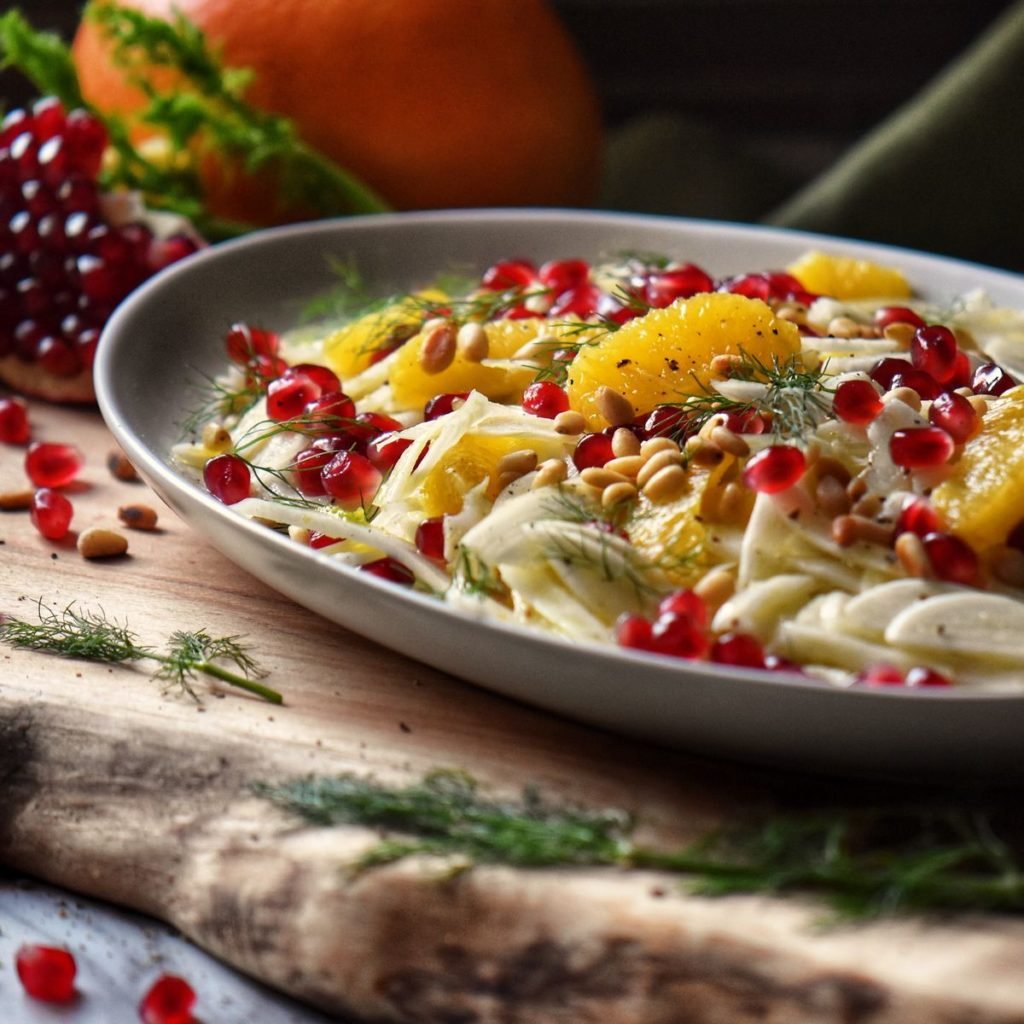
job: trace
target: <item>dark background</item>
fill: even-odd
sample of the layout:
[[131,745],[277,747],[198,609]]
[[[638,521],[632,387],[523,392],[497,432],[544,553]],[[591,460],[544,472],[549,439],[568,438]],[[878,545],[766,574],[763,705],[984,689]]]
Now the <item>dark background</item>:
[[[609,132],[610,164],[604,204],[621,208],[664,210],[669,200],[656,194],[630,195],[628,183],[618,180],[631,164],[618,159],[619,150],[633,145],[631,134],[640,123],[647,127],[636,145],[649,145],[663,119],[669,130],[681,123],[705,152],[725,154],[719,164],[742,176],[743,154],[757,154],[749,161],[751,181],[731,180],[719,184],[722,195],[716,194],[717,162],[704,172],[705,183],[681,199],[692,207],[668,212],[753,219],[821,172],[856,141],[923,86],[960,53],[1009,5],[1009,0],[655,0],[554,0],[554,5],[577,42],[597,84]],[[81,0],[23,0],[20,7],[36,27],[57,30],[70,38],[79,17]],[[31,97],[31,89],[11,71],[0,73],[0,97],[8,107]],[[681,202],[677,189],[671,202]]]

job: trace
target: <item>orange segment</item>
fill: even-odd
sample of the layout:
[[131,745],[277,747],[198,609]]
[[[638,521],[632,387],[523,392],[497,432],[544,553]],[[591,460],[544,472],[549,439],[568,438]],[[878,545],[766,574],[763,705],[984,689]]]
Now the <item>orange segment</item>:
[[1008,534],[1024,516],[1024,385],[1005,392],[1001,399],[994,401],[983,418],[981,431],[964,446],[964,450],[951,475],[932,492],[932,502],[942,518],[945,527],[979,551],[1004,543]]
[[883,299],[905,299],[911,297],[911,287],[900,270],[865,260],[813,251],[808,253],[787,268],[788,272],[795,276],[808,291],[842,300],[850,300],[876,298]]
[[570,367],[567,389],[572,407],[582,413],[593,430],[607,425],[596,407],[595,394],[599,386],[608,386],[628,398],[637,414],[650,411],[659,404],[678,401],[701,390],[711,378],[710,362],[718,354],[746,355],[770,365],[774,359],[784,361],[800,353],[799,331],[794,324],[776,318],[770,307],[762,301],[728,293],[704,293],[636,318],[593,345],[581,347]]
[[[395,357],[389,377],[394,399],[400,408],[419,409],[436,394],[468,392],[475,389],[495,401],[519,401],[523,391],[536,377],[536,369],[530,366],[508,367],[487,365],[470,361],[458,354],[448,368],[439,373],[427,374],[419,363],[423,341],[422,336],[417,336],[406,343]],[[501,320],[484,325],[488,339],[489,359],[509,359],[526,343],[544,331],[544,320],[529,318],[518,320]]]

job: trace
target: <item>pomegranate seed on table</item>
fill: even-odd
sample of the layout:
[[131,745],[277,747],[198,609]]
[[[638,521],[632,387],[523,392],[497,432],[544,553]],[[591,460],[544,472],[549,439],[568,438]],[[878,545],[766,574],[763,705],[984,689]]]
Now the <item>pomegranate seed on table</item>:
[[71,501],[58,491],[45,487],[35,490],[31,500],[30,509],[31,521],[40,534],[50,540],[59,540],[67,535],[73,515],[73,507]]
[[569,409],[569,399],[564,389],[552,381],[537,381],[527,387],[524,392],[522,406],[525,411],[539,417],[553,419],[560,413]]
[[946,464],[954,453],[955,446],[953,438],[944,430],[934,426],[914,427],[894,431],[890,438],[889,444],[890,454],[895,464],[906,469],[931,468]]
[[234,504],[249,496],[251,488],[251,472],[249,466],[237,455],[223,454],[214,457],[206,462],[203,472],[203,479],[208,491],[216,498],[225,504]]
[[611,437],[603,433],[589,433],[583,435],[577,443],[572,456],[573,462],[577,469],[581,471],[587,468],[603,466],[614,457]]
[[34,944],[21,945],[16,954],[15,964],[18,977],[26,993],[34,999],[48,1003],[68,1003],[75,997],[76,962],[72,954],[66,949]]
[[16,445],[22,445],[29,441],[31,433],[27,409],[24,403],[14,398],[0,398],[0,442]]
[[874,420],[885,407],[876,388],[871,381],[860,379],[850,379],[840,384],[833,394],[833,411],[839,419],[857,425],[866,425]]
[[933,400],[929,410],[928,418],[933,425],[947,432],[953,439],[956,444],[963,444],[977,433],[981,426],[981,419],[978,413],[967,398],[954,392],[945,392]]
[[78,474],[84,463],[84,456],[80,449],[73,445],[49,442],[36,442],[31,444],[26,454],[24,464],[26,473],[33,484],[38,487],[59,487],[70,483]]
[[142,1024],[192,1024],[197,997],[191,985],[184,979],[175,975],[165,974],[158,978],[146,993],[139,1004],[139,1018]]
[[786,490],[800,481],[806,469],[806,460],[802,451],[794,446],[784,445],[774,445],[759,452],[749,459],[743,471],[743,480],[747,487],[760,493],[772,494]]

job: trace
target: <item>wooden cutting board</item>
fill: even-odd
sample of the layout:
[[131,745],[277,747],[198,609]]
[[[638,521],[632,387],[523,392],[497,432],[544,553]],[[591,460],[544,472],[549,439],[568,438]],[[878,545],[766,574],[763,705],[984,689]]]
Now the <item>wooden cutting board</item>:
[[[129,555],[112,561],[85,561],[73,543],[44,541],[23,512],[0,512],[0,613],[32,619],[39,599],[58,609],[72,602],[105,610],[155,645],[178,627],[246,636],[287,703],[279,707],[202,685],[202,704],[162,690],[142,668],[119,668],[0,648],[0,862],[70,889],[148,912],[175,925],[196,943],[251,975],[312,1004],[357,1020],[441,1024],[582,1024],[592,1021],[638,1024],[911,1024],[1006,1024],[1024,1021],[1024,921],[972,914],[820,929],[821,906],[809,900],[691,895],[668,875],[607,869],[515,870],[496,866],[454,871],[451,862],[419,858],[357,874],[345,870],[380,838],[363,827],[310,827],[252,793],[252,783],[350,771],[391,783],[409,783],[440,767],[465,769],[494,795],[515,796],[529,783],[553,800],[621,809],[637,817],[642,840],[677,845],[756,807],[782,805],[807,792],[812,783],[639,745],[519,706],[382,649],[296,606],[233,566],[159,504],[142,484],[114,480],[105,465],[113,444],[97,413],[31,406],[34,439],[77,442],[88,456],[79,483],[70,488],[76,531],[94,525],[118,528],[117,507],[143,501],[161,512],[157,532],[130,532]],[[0,492],[24,486],[23,449],[0,444]]]

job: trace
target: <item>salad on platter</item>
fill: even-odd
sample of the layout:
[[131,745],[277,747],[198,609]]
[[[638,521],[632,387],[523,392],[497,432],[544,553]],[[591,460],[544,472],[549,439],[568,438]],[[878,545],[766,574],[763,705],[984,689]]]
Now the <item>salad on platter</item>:
[[175,465],[238,514],[282,532],[322,557],[428,594],[463,614],[536,628],[585,645],[616,645],[669,658],[792,673],[837,686],[1020,690],[1024,680],[1024,311],[998,307],[980,290],[932,302],[917,297],[899,268],[813,250],[783,270],[758,268],[722,279],[693,264],[650,254],[623,254],[600,259],[502,260],[469,278],[441,275],[411,293],[361,303],[351,267],[338,308],[281,333],[241,320],[225,330],[226,364],[171,456]]

